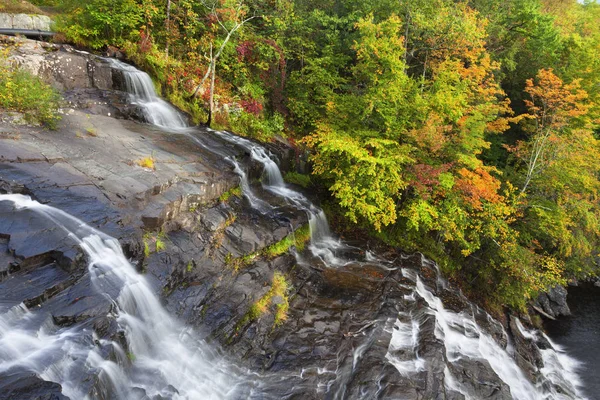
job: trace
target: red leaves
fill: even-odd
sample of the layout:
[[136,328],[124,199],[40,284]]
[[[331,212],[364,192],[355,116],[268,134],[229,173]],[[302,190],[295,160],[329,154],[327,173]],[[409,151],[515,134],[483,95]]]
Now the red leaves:
[[245,112],[253,114],[257,116],[261,113],[263,109],[263,105],[261,103],[254,99],[250,99],[248,100],[244,100],[240,101],[240,104],[242,108],[243,108]]
[[152,46],[152,38],[149,32],[148,33],[146,29],[141,29],[140,32],[140,38],[138,44],[139,51],[142,53],[147,53],[151,50]]
[[450,162],[437,167],[425,164],[417,164],[412,167],[412,171],[414,175],[414,179],[411,184],[416,192],[425,200],[429,199],[437,189],[439,183],[439,176],[440,174],[448,171],[452,165]]
[[255,46],[255,43],[251,41],[247,40],[242,42],[236,47],[236,51],[238,55],[238,61],[250,60],[253,54]]

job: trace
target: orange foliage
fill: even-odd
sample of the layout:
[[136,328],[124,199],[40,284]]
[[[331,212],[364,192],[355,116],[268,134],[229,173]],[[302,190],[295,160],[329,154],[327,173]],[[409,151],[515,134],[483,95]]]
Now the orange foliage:
[[586,92],[581,88],[579,80],[575,80],[569,84],[564,84],[562,80],[554,74],[552,69],[541,69],[538,73],[536,80],[530,79],[526,80],[526,87],[525,92],[529,94],[531,100],[524,100],[529,111],[529,115],[521,116],[536,119],[538,129],[546,129],[559,130],[566,126],[570,119],[585,115],[589,109],[588,105],[584,103],[588,96]]
[[470,171],[465,168],[461,168],[458,172],[461,178],[457,180],[456,189],[464,195],[464,200],[476,210],[482,210],[482,200],[492,203],[501,203],[505,198],[497,193],[500,188],[500,181],[494,177],[484,168],[478,168],[474,171]]

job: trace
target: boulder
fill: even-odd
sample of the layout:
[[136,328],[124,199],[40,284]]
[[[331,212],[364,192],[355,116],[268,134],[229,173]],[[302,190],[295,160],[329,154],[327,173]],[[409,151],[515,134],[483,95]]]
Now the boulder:
[[13,400],[17,399],[30,400],[70,400],[61,393],[62,388],[60,384],[52,382],[45,381],[32,372],[5,372],[0,375],[0,400]]
[[567,290],[562,286],[559,285],[552,288],[545,293],[540,294],[536,300],[533,303],[534,308],[539,312],[541,310],[540,314],[546,317],[552,318],[556,318],[560,316],[567,316],[571,314],[567,301]]

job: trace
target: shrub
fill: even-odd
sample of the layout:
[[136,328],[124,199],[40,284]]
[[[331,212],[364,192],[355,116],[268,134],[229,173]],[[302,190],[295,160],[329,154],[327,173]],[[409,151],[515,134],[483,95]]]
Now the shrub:
[[303,174],[295,172],[287,172],[284,177],[285,181],[294,184],[298,185],[304,188],[307,188],[312,185],[312,182],[310,176],[308,175]]
[[241,135],[251,137],[264,142],[269,141],[275,136],[278,135],[283,136],[284,132],[284,117],[280,114],[276,113],[269,117],[263,115],[259,116],[244,111],[240,111],[230,115],[230,121],[231,130]]
[[[58,111],[60,96],[57,91],[47,84],[43,82],[40,78],[23,69],[17,68],[13,68],[6,62],[0,62],[0,107],[7,110],[19,112],[24,114],[25,120],[31,123],[38,122],[46,126],[51,129],[55,129],[60,118]],[[0,53],[0,58],[6,59],[6,50]]]

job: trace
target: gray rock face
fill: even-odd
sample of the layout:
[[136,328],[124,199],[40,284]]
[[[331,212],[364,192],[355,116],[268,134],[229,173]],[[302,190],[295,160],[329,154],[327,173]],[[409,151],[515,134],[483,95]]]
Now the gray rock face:
[[0,13],[0,28],[24,29],[29,30],[51,31],[52,20],[47,16],[43,15],[23,14],[16,14]]
[[9,373],[0,374],[0,400],[28,399],[43,400],[68,400],[68,398],[61,393],[61,388],[60,384],[44,381],[33,373],[25,372],[13,372]]
[[56,89],[60,91],[72,107],[93,114],[129,119],[146,122],[146,117],[140,107],[130,103],[128,94],[124,92],[124,86],[122,74],[120,70],[112,68],[110,63],[104,58],[85,52],[77,50],[67,45],[58,45],[19,38],[0,36],[0,47],[7,47],[10,53],[9,60],[19,67],[25,69],[41,78]]
[[542,293],[533,303],[538,310],[542,309],[542,312],[551,318],[555,318],[561,316],[567,316],[571,314],[570,310],[567,303],[567,290],[562,286],[557,286],[552,288],[546,293]]
[[9,59],[20,67],[26,69],[35,75],[39,76],[58,90],[63,91],[93,88],[103,90],[113,89],[112,70],[107,62],[101,58],[88,53],[75,50],[69,46],[63,45],[57,45],[17,38],[4,37],[4,46],[9,48],[10,52]]

